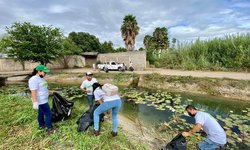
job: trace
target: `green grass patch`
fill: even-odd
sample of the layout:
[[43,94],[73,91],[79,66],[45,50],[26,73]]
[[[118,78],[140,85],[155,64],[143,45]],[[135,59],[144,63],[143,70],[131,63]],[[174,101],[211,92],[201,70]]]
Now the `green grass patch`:
[[119,135],[114,139],[110,133],[112,129],[112,125],[107,121],[101,123],[101,135],[97,137],[91,135],[93,128],[94,127],[90,127],[87,132],[77,133],[77,126],[76,122],[82,113],[87,110],[87,105],[83,105],[83,99],[77,99],[73,100],[75,103],[72,113],[71,117],[67,120],[61,121],[62,122],[53,123],[54,127],[58,129],[58,133],[50,136],[47,134],[46,130],[38,130],[38,123],[36,118],[37,112],[32,109],[32,105],[30,99],[26,97],[18,96],[13,96],[0,94],[0,129],[1,127],[0,136],[0,149],[87,149],[102,149],[113,150],[122,149],[126,150],[135,149],[146,149],[143,145],[133,142],[128,139],[123,132],[121,128],[118,129]]

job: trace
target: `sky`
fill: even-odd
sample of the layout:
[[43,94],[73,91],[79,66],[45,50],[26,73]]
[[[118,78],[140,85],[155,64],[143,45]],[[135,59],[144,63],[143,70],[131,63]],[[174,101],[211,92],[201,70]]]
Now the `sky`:
[[61,29],[62,33],[66,36],[71,32],[87,32],[96,36],[101,42],[108,41],[112,41],[115,47],[125,47],[124,43],[122,39],[120,29],[125,15],[132,14],[135,16],[139,27],[140,27],[139,34],[136,38],[135,45],[137,49],[143,46],[143,38],[147,35],[152,35],[156,27],[165,27],[168,29],[169,39],[175,38],[182,43],[195,41],[198,38],[206,40],[231,34],[250,33],[250,0],[39,0],[0,0],[0,36],[6,35],[6,27],[10,26],[15,22],[29,22],[36,25],[43,25],[57,27]]

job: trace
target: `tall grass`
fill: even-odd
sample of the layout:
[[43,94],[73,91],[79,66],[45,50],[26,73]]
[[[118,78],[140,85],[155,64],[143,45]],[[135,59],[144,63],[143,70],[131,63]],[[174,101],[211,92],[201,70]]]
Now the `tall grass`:
[[235,70],[239,71],[246,70],[250,71],[250,33],[245,34],[228,35],[221,38],[217,38],[210,40],[204,41],[197,39],[195,42],[182,45],[181,44],[178,48],[167,51],[162,54],[161,58],[159,58],[155,64],[158,67],[171,68],[193,70]]
[[76,121],[80,116],[87,108],[87,104],[83,106],[83,100],[74,100],[75,104],[70,119],[53,124],[58,130],[56,134],[49,136],[46,130],[38,130],[38,124],[36,118],[37,113],[33,110],[30,99],[26,97],[4,95],[0,93],[0,149],[67,149],[80,149],[87,150],[91,149],[113,150],[122,149],[126,150],[135,149],[147,149],[140,144],[132,142],[126,137],[121,128],[118,129],[119,134],[117,137],[113,138],[110,133],[112,125],[106,121],[101,124],[101,135],[97,137],[95,136],[91,136],[91,132],[94,127],[90,127],[87,132],[78,133]]

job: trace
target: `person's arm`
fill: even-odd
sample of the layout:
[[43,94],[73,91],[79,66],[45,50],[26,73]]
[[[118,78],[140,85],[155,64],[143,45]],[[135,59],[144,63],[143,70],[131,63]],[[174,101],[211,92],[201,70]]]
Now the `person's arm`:
[[192,129],[188,132],[184,132],[181,134],[185,137],[189,136],[200,130],[202,126],[200,125],[202,124],[196,123],[198,124],[194,125]]
[[86,92],[87,92],[89,91],[85,89],[87,88],[81,88],[80,87],[81,91]]
[[94,91],[94,95],[96,103],[98,104],[102,104],[103,103],[103,99],[102,101],[103,97],[102,92],[98,89]]
[[97,105],[98,104],[102,104],[104,102],[100,99],[98,100],[96,100]]
[[37,97],[37,93],[36,90],[31,90],[31,97],[33,105],[33,109],[38,109]]
[[88,91],[85,84],[83,83],[85,82],[83,82],[80,87],[80,90],[83,92],[88,92]]
[[37,94],[36,90],[31,90],[31,94],[32,102],[37,102]]

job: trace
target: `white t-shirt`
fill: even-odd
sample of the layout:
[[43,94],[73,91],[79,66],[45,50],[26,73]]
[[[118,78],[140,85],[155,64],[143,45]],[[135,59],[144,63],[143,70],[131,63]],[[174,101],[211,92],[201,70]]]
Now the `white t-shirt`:
[[31,77],[28,82],[29,84],[29,89],[32,90],[36,90],[37,95],[37,99],[38,105],[40,105],[44,104],[48,102],[48,98],[49,94],[48,89],[48,84],[45,80],[44,78],[39,78],[41,77],[35,75]]
[[133,67],[133,63],[131,62],[129,65],[129,67]]
[[80,87],[81,88],[85,88],[85,89],[90,91],[86,93],[88,94],[86,95],[93,95],[93,89],[92,85],[97,82],[96,78],[92,78],[90,81],[86,79],[86,80],[83,81]]
[[196,123],[198,123],[202,125],[203,129],[206,133],[208,135],[208,139],[212,140],[212,141],[217,143],[220,144],[226,144],[226,134],[224,130],[216,120],[214,117],[209,114],[205,112],[203,112],[197,111],[197,115],[196,113],[195,118]]
[[111,96],[107,96],[103,90],[98,87],[94,92],[95,101],[102,99],[104,103],[105,102],[121,99],[120,98],[118,94],[116,94]]

